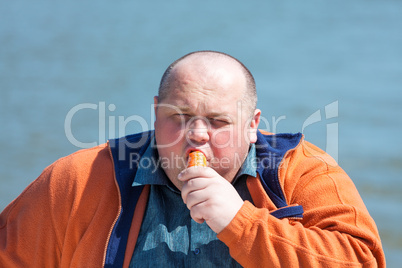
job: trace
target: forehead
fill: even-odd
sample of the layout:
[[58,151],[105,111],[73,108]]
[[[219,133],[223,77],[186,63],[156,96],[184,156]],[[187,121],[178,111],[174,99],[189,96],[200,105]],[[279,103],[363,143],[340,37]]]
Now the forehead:
[[182,91],[187,89],[187,93],[194,93],[203,94],[210,97],[217,96],[237,97],[244,94],[247,83],[243,71],[238,63],[224,58],[220,59],[200,57],[193,57],[178,63],[172,71],[170,82],[170,90]]
[[236,107],[237,102],[241,100],[245,94],[246,86],[245,78],[241,70],[236,66],[219,62],[197,61],[178,65],[173,71],[171,75],[167,97],[164,101],[182,107],[186,107],[194,109],[199,108],[218,110],[226,110],[231,107]]
[[241,109],[241,102],[237,99],[233,97],[231,101],[229,98],[220,98],[215,95],[207,93],[197,90],[186,90],[174,89],[176,90],[171,90],[171,94],[163,101],[161,106],[158,106],[164,111],[170,114],[179,112],[199,116],[212,117],[221,116],[236,117],[238,109]]

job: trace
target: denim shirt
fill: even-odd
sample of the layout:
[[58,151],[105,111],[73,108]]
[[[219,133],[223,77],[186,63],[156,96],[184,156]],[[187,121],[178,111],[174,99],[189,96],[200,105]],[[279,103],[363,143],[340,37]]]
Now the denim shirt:
[[[162,168],[158,167],[158,153],[153,139],[142,158],[145,163],[140,164],[133,182],[133,186],[140,185],[150,185],[149,199],[133,255],[131,260],[130,267],[242,267],[229,255],[229,248],[216,237],[216,233],[210,229],[206,223],[199,224],[191,219],[190,212],[183,202],[179,191],[168,178]],[[256,153],[254,144],[252,144],[247,157],[235,178],[233,184],[242,199],[252,201],[246,185],[247,175],[256,176]]]

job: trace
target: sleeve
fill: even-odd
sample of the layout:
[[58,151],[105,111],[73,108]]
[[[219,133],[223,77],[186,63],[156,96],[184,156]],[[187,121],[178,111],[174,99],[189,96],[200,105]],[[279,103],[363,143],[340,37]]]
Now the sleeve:
[[52,168],[49,167],[33,182],[22,192],[20,196],[7,206],[0,215],[0,267],[58,267],[61,255],[62,243],[62,230],[65,226],[58,225],[59,230],[56,231],[54,214],[51,207],[53,194],[49,182],[51,179]]
[[290,219],[278,219],[271,215],[272,208],[260,204],[269,204],[269,200],[258,199],[269,199],[265,193],[258,179],[254,178],[254,183],[250,183],[249,190],[253,197],[254,205],[246,201],[233,220],[217,237],[229,247],[231,256],[245,267],[385,267],[385,259],[376,225],[367,210],[356,188],[351,180],[341,168],[325,153],[309,143],[304,142],[299,147],[286,156],[279,172],[280,179],[288,204],[298,204],[303,206],[304,214],[302,221]]
[[41,175],[34,181],[11,203],[4,210],[0,215],[0,267],[100,267],[102,264],[107,237],[118,210],[118,195],[113,175],[113,171],[109,153],[106,149],[94,148],[79,151],[57,161],[45,169]]

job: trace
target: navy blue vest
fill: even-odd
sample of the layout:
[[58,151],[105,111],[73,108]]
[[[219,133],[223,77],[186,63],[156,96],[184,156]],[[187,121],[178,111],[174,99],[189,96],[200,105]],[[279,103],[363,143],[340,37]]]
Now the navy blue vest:
[[[137,170],[138,159],[143,155],[151,140],[152,135],[152,131],[148,131],[109,141],[114,163],[115,175],[119,186],[121,197],[121,212],[116,222],[111,234],[106,254],[105,267],[122,267],[124,259],[127,242],[135,207],[144,186],[131,186]],[[258,138],[256,143],[257,167],[257,171],[260,176],[262,185],[270,198],[274,203],[278,209],[270,213],[279,219],[284,218],[302,218],[303,210],[301,206],[288,206],[278,179],[278,168],[286,152],[296,147],[299,143],[302,136],[302,133],[289,134],[263,135],[259,131],[257,134]]]

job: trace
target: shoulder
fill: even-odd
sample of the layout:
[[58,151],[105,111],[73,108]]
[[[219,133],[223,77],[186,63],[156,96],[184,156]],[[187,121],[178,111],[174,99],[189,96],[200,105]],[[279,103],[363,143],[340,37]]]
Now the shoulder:
[[59,159],[44,169],[40,176],[31,183],[20,195],[17,199],[46,199],[51,200],[56,203],[64,202],[68,203],[74,200],[78,200],[83,196],[87,195],[92,197],[102,192],[102,189],[106,189],[114,186],[113,165],[107,144],[103,144],[92,148],[80,150]]
[[282,162],[287,162],[295,160],[300,161],[314,162],[318,164],[323,164],[324,166],[337,167],[338,165],[336,161],[327,153],[320,148],[309,142],[305,140],[305,136],[301,133],[281,133],[275,134],[267,132],[261,131],[259,137],[259,144],[263,147],[264,145],[277,154],[281,155],[283,157]]
[[[278,168],[278,177],[284,193],[289,203],[296,202],[303,205],[304,210],[309,210],[311,203],[307,204],[304,202],[307,196],[314,196],[315,203],[319,203],[320,198],[324,200],[321,204],[328,204],[325,202],[338,202],[337,197],[345,200],[350,198],[342,198],[346,194],[350,194],[352,190],[355,191],[355,187],[352,181],[346,173],[330,155],[320,148],[305,140],[303,136],[298,145],[293,149],[286,152]],[[358,196],[354,191],[352,196]],[[326,191],[326,194],[321,194]]]
[[109,148],[107,144],[103,144],[98,146],[86,149],[80,150],[59,159],[45,169],[44,173],[50,173],[54,176],[58,176],[67,177],[67,176],[81,178],[87,177],[92,172],[96,169],[100,169],[105,170],[112,167],[112,161]]
[[340,168],[336,160],[323,150],[315,145],[305,140],[304,135],[300,140],[299,144],[292,149],[286,152],[280,168],[285,168],[289,169],[296,168],[300,169],[302,168],[311,172],[313,171],[320,172],[328,172],[336,170],[340,172]]
[[[6,210],[6,214],[11,213],[12,209],[16,214],[19,211],[24,211],[24,207],[35,207],[37,212],[45,208],[49,210],[53,208],[61,210],[63,206],[68,206],[83,195],[87,186],[94,185],[94,181],[107,177],[113,174],[111,159],[109,155],[107,145],[105,144],[93,148],[80,150],[74,153],[59,159],[49,166],[44,169],[40,176],[24,189],[24,191],[14,200],[9,205]],[[89,195],[99,191],[100,187],[91,187]]]

